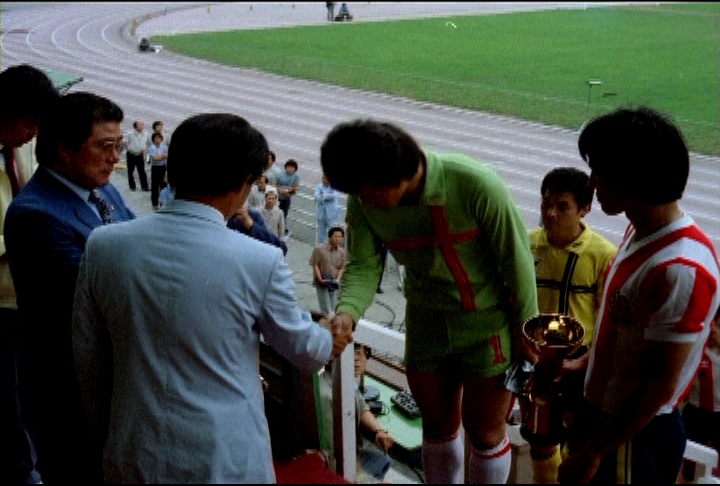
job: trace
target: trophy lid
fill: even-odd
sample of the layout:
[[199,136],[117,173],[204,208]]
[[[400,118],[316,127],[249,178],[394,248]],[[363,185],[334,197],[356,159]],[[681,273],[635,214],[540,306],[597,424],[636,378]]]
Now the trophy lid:
[[579,348],[583,341],[585,332],[583,324],[577,319],[567,315],[556,313],[540,314],[527,319],[522,327],[524,335],[539,351],[541,358],[562,358],[571,354]]

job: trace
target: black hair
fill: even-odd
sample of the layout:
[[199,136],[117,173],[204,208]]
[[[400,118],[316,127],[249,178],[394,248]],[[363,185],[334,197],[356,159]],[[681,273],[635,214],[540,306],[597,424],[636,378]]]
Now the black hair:
[[164,125],[164,123],[163,122],[158,120],[159,121],[154,121],[152,125],[152,130],[154,131],[158,125]]
[[161,132],[156,132],[152,134],[152,141],[154,142],[156,137],[159,137],[161,142],[164,138]]
[[46,116],[41,123],[37,138],[36,155],[39,165],[50,166],[59,159],[59,146],[74,152],[79,151],[83,143],[89,139],[92,135],[95,124],[105,122],[114,122],[121,123],[124,116],[122,109],[114,102],[104,97],[88,92],[72,92],[64,95],[56,99]]
[[637,108],[620,108],[592,120],[581,132],[578,142],[579,153],[597,176],[609,181],[620,190],[633,194],[640,199],[652,205],[664,204],[681,199],[686,185],[689,173],[689,155],[687,146],[680,131],[670,118],[647,106],[641,106]]
[[367,119],[358,119],[336,125],[328,134],[321,148],[321,165],[332,187],[348,194],[356,194],[366,185],[385,188],[398,186],[402,181],[411,179],[417,172],[419,166],[424,159],[424,154],[415,140],[406,132],[393,124]]
[[343,228],[339,226],[333,226],[335,227],[331,227],[328,231],[328,238],[332,237],[332,236],[335,232],[340,231],[343,237],[345,236],[345,233]]
[[174,132],[167,160],[168,183],[176,190],[176,197],[181,198],[194,194],[217,196],[239,189],[249,179],[253,181],[262,174],[267,164],[268,144],[263,134],[256,129],[245,119],[236,115],[224,113],[211,113],[192,116],[181,123]]
[[560,167],[554,169],[547,173],[543,179],[540,192],[543,197],[548,189],[556,193],[568,192],[572,193],[579,208],[583,208],[592,202],[593,190],[589,184],[589,177],[587,173],[578,169],[570,167]]
[[289,166],[293,166],[296,170],[296,171],[298,170],[298,166],[297,162],[293,159],[289,159],[285,162],[284,167],[286,168]]
[[4,95],[0,117],[6,120],[17,120],[24,117],[32,117],[40,119],[44,116],[60,96],[59,92],[45,73],[39,69],[27,64],[22,64],[7,68],[0,75],[0,91]]
[[364,352],[367,359],[371,359],[370,358],[372,354],[372,349],[368,346],[363,344],[356,341],[354,341],[354,349],[357,349],[361,347],[364,349]]

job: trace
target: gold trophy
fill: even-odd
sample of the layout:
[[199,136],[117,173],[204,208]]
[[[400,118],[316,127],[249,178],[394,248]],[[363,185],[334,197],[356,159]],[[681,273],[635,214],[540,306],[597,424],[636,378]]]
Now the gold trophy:
[[537,445],[552,445],[564,442],[568,434],[564,419],[564,407],[559,399],[558,386],[554,381],[560,372],[563,360],[577,350],[582,344],[585,332],[581,321],[569,316],[560,314],[541,314],[530,318],[523,325],[523,334],[538,351],[540,357],[531,374],[526,387],[525,409],[522,418],[520,433],[529,443]]

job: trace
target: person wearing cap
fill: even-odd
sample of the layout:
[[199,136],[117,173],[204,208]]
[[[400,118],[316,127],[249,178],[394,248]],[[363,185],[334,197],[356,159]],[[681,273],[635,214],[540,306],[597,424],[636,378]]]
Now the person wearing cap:
[[285,220],[283,212],[277,207],[278,195],[277,189],[273,186],[267,185],[265,192],[265,205],[260,212],[268,229],[276,236],[282,238],[285,232]]

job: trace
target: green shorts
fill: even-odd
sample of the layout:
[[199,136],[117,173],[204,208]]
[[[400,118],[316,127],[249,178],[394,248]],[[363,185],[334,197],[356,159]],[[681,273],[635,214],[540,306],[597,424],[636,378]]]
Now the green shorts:
[[440,311],[417,306],[408,305],[406,311],[406,328],[405,363],[421,371],[432,372],[450,372],[465,376],[489,377],[501,374],[509,367],[511,360],[512,328],[509,318],[499,309],[489,309],[473,312]]

